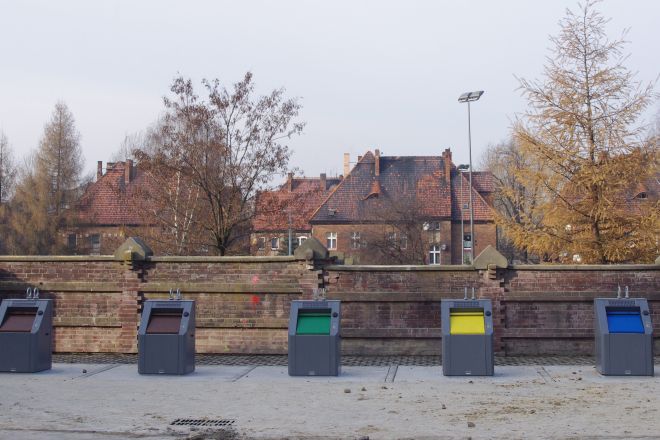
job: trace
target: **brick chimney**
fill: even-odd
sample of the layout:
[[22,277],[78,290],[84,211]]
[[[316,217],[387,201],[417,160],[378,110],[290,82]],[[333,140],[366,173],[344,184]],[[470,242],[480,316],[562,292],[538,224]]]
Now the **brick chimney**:
[[343,170],[344,176],[347,176],[349,174],[350,170],[350,153],[344,153],[343,160]]
[[326,191],[326,175],[325,173],[321,173],[320,176],[320,187],[321,191]]
[[445,149],[442,155],[444,166],[445,179],[448,184],[452,183],[451,182],[452,155],[450,149]]
[[287,187],[289,192],[292,192],[293,190],[293,172],[289,172],[287,176]]
[[131,182],[131,180],[133,172],[133,162],[131,159],[127,159],[125,163],[125,184],[127,184]]
[[380,174],[380,151],[379,149],[375,149],[375,155],[374,153],[375,159],[375,169],[374,167],[375,172],[375,176],[379,176]]
[[96,179],[98,182],[103,175],[103,163],[102,161],[98,161],[97,164],[97,172]]

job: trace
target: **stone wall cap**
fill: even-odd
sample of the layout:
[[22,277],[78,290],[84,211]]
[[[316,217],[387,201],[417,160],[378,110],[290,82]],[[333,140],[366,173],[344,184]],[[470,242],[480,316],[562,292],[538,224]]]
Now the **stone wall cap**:
[[304,258],[307,260],[311,260],[314,259],[323,260],[328,258],[329,254],[328,250],[319,240],[314,237],[310,237],[303,242],[294,252],[295,257]]
[[129,260],[144,261],[149,257],[153,256],[153,251],[143,240],[138,237],[128,237],[116,250],[114,254],[115,260],[125,261]]
[[483,270],[487,269],[489,265],[494,265],[498,268],[508,268],[508,262],[506,258],[493,247],[489,245],[476,257],[473,263],[474,268],[479,270]]

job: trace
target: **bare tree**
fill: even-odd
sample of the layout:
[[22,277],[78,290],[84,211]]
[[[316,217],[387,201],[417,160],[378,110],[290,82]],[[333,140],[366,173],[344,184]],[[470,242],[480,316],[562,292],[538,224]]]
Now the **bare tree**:
[[13,157],[13,153],[6,136],[3,132],[0,131],[0,204],[2,205],[6,204],[11,197],[14,189],[16,176],[16,169]]
[[183,238],[186,229],[202,232],[200,245],[220,255],[225,255],[235,243],[249,234],[249,223],[254,213],[254,199],[258,191],[269,187],[273,175],[286,173],[290,151],[284,140],[302,132],[303,124],[296,121],[300,107],[296,99],[285,99],[283,89],[275,90],[266,96],[254,97],[254,86],[251,73],[247,75],[230,90],[221,86],[219,80],[203,81],[209,100],[202,100],[197,94],[190,79],[176,78],[171,87],[173,97],[164,99],[166,111],[160,133],[160,142],[152,151],[138,150],[136,156],[142,165],[151,173],[170,180],[170,184],[161,186],[163,191],[161,199],[165,204],[160,221],[164,228]]
[[416,198],[405,198],[393,199],[387,196],[376,209],[376,215],[382,220],[382,224],[367,228],[369,232],[364,235],[369,250],[375,261],[387,264],[424,264],[429,243],[428,237],[424,235],[424,225],[429,220],[423,216],[423,209]]
[[[496,221],[499,225],[531,223],[537,228],[541,225],[543,218],[541,213],[537,211],[537,205],[547,197],[538,181],[525,181],[519,176],[526,172],[542,173],[543,171],[530,155],[526,155],[513,139],[489,147],[482,160],[482,168],[491,172],[495,182],[495,190],[493,200],[495,211]],[[526,249],[520,250],[514,246],[513,241],[504,233],[498,237],[498,250],[504,254],[511,260],[521,260],[525,262],[539,261],[536,256],[530,256]]]

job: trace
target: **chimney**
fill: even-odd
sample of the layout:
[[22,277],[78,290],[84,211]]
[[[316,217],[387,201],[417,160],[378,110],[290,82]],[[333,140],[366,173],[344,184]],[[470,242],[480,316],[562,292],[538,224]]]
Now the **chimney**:
[[98,181],[103,175],[103,163],[102,161],[98,161],[97,164],[97,171],[96,180]]
[[445,179],[448,184],[451,184],[451,179],[452,159],[452,155],[450,149],[445,149],[442,155],[444,166]]
[[344,176],[347,176],[349,174],[350,170],[350,153],[344,153],[343,164],[343,172]]
[[291,192],[293,191],[293,172],[289,172],[287,176],[287,183],[288,191]]
[[326,175],[325,173],[321,173],[320,176],[320,187],[321,191],[326,191]]
[[127,159],[125,163],[125,184],[126,184],[130,183],[132,176],[133,162],[131,159]]
[[380,151],[379,149],[375,149],[375,176],[379,176],[380,174]]

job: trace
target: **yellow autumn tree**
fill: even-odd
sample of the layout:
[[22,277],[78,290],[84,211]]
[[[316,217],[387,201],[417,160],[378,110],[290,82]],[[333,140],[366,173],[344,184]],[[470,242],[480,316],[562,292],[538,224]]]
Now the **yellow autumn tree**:
[[545,67],[543,80],[519,80],[530,109],[514,124],[513,138],[522,153],[534,166],[515,170],[518,181],[527,186],[540,189],[541,198],[534,203],[531,211],[525,212],[515,221],[502,217],[502,225],[517,247],[541,256],[544,260],[583,263],[650,262],[659,254],[660,225],[658,200],[646,197],[646,191],[658,174],[658,164],[655,140],[639,122],[641,115],[654,99],[653,84],[642,85],[625,66],[624,39],[609,40],[605,32],[606,19],[595,9],[595,2],[587,2],[577,14],[569,10],[561,21],[559,35],[550,39],[554,47]]

